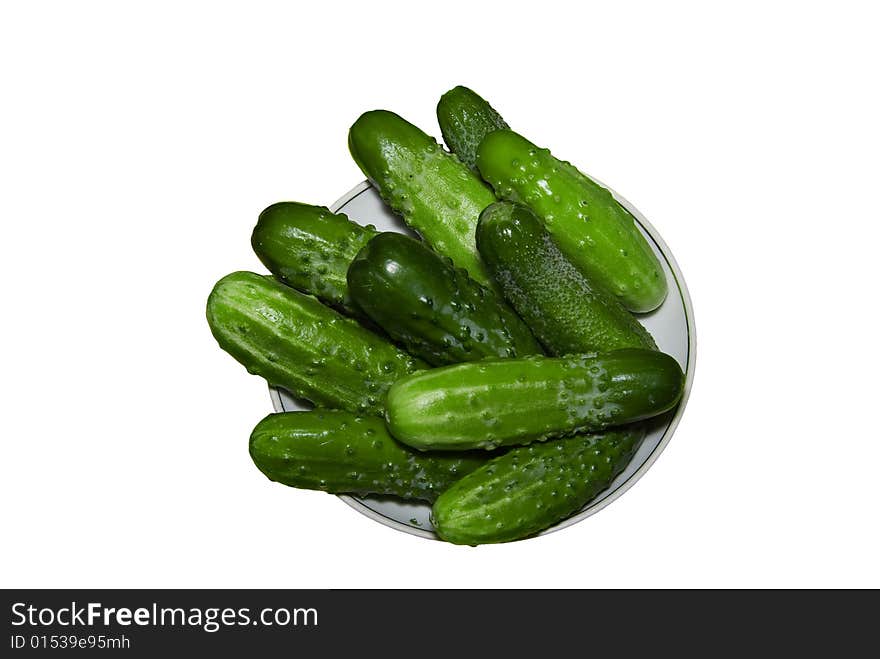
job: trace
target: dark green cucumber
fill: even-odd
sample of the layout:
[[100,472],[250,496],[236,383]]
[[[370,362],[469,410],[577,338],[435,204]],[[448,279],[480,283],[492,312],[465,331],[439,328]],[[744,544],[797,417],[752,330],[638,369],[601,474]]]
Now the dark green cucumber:
[[346,281],[347,268],[356,254],[377,231],[372,225],[363,227],[349,220],[345,214],[333,214],[328,208],[295,202],[280,202],[270,206],[261,213],[251,239],[252,247],[262,263],[282,282],[305,293],[316,296],[325,303],[351,314],[358,314],[349,297]]
[[402,445],[391,437],[380,419],[334,410],[316,410],[308,412],[292,412],[269,415],[257,425],[250,437],[250,454],[255,464],[269,479],[294,487],[338,493],[393,495],[404,498],[432,501],[455,481],[485,463],[485,458],[471,454],[452,454],[430,455],[418,452]]
[[478,145],[488,133],[498,129],[505,129],[509,127],[500,114],[491,107],[483,98],[467,87],[457,86],[443,95],[438,103],[437,115],[444,141],[449,149],[458,156],[460,160],[473,170],[476,169],[476,153]]
[[526,207],[508,202],[499,202],[486,208],[481,215],[476,234],[477,244],[484,261],[508,300],[551,354],[560,355],[630,348],[656,349],[656,344],[645,328],[612,295],[583,275],[559,249],[535,214]]
[[356,163],[377,188],[385,202],[436,251],[452,259],[456,266],[467,270],[472,278],[487,286],[494,286],[476,251],[474,232],[480,212],[496,199],[490,189],[455,156],[444,151],[433,138],[395,114],[383,109],[364,113],[352,126],[349,133],[349,149]]
[[382,416],[385,392],[394,381],[425,365],[382,338],[316,300],[282,284],[273,278],[248,272],[235,272],[221,279],[212,290],[207,303],[207,317],[212,333],[222,348],[254,374],[318,405]]
[[492,357],[500,358],[540,354],[541,348],[524,323],[495,293],[471,279],[463,269],[455,268],[450,260],[437,254],[421,242],[399,233],[381,233],[369,241],[352,262],[348,272],[348,287],[357,305],[393,339],[402,344],[409,353],[437,366]]
[[432,510],[432,520],[438,535],[448,542],[470,545],[505,542],[529,537],[563,520],[582,508],[608,487],[630,462],[645,435],[643,423],[598,433],[515,448],[492,460],[456,482],[437,499]]
[[667,293],[667,283],[660,263],[636,224],[635,219],[606,189],[566,162],[561,161],[511,130],[497,130],[488,134],[478,147],[477,165],[483,177],[490,183],[501,198],[527,205],[539,216],[561,249],[578,269],[614,294],[627,309],[634,312],[650,312],[662,303]]
[[464,363],[425,371],[402,378],[389,389],[386,404],[386,420],[392,435],[409,446],[423,450],[493,449],[499,446],[522,444],[583,432],[597,431],[613,425],[621,425],[658,415],[674,407],[682,395],[684,377],[680,367],[672,356],[652,350],[626,349],[606,353],[555,358],[536,357]]

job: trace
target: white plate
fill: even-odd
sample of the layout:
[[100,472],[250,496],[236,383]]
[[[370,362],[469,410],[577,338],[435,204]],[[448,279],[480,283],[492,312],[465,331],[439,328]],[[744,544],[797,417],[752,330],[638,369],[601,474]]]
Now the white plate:
[[[652,335],[661,350],[676,358],[686,374],[683,398],[675,411],[654,420],[651,430],[626,469],[614,480],[609,488],[571,517],[542,532],[546,534],[574,524],[601,510],[629,489],[650,467],[669,441],[684,411],[693,379],[696,342],[693,313],[687,288],[680,270],[667,246],[639,211],[622,197],[614,193],[615,197],[633,214],[662,264],[669,286],[669,293],[664,303],[656,311],[638,317]],[[437,539],[429,519],[431,507],[423,502],[405,502],[389,497],[339,495],[341,499],[363,514],[389,527],[428,539]],[[385,205],[374,188],[366,180],[352,189],[330,207],[332,211],[345,213],[350,219],[363,225],[374,224],[379,230],[412,233]],[[286,391],[269,387],[275,411],[293,411],[309,409],[308,404],[294,398]]]

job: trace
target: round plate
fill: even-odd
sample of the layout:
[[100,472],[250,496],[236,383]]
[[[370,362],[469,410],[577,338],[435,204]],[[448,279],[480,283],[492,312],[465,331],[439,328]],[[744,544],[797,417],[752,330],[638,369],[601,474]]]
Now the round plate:
[[[663,304],[652,313],[639,315],[639,319],[652,335],[660,349],[676,358],[684,370],[686,377],[682,400],[674,411],[653,420],[651,428],[631,462],[606,490],[577,513],[542,532],[546,534],[574,524],[601,510],[625,492],[650,468],[670,439],[684,411],[693,380],[696,342],[693,313],[685,281],[670,251],[657,232],[635,207],[612,190],[616,199],[632,213],[663,267],[669,286],[669,293]],[[430,521],[431,506],[423,502],[406,502],[389,497],[340,495],[341,499],[363,514],[389,527],[428,539],[437,539]],[[366,181],[353,188],[330,207],[332,211],[345,213],[350,219],[362,225],[371,224],[384,231],[396,231],[414,235],[405,225],[382,201],[375,189]],[[311,408],[308,404],[292,396],[284,390],[269,387],[275,411],[297,411]]]

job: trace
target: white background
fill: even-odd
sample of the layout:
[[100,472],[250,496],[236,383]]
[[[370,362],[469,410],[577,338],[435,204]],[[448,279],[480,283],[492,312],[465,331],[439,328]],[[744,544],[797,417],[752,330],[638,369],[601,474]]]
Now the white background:
[[[878,325],[878,22],[867,3],[693,3],[447,2],[223,3],[9,2],[0,11],[0,267],[2,271],[2,415],[0,585],[8,587],[427,587],[880,586]],[[270,484],[246,455],[249,430],[271,407],[266,386],[217,348],[204,319],[204,301],[214,281],[231,270],[261,268],[248,243],[259,210],[280,199],[328,204],[363,178],[347,153],[346,129],[363,110],[391,108],[436,135],[435,104],[441,92],[461,82],[484,94],[516,129],[606,181],[633,202],[661,232],[683,269],[693,298],[698,330],[697,380],[684,419],[664,454],[640,482],[613,505],[579,525],[537,540],[473,549],[425,541],[378,525],[331,496]]]

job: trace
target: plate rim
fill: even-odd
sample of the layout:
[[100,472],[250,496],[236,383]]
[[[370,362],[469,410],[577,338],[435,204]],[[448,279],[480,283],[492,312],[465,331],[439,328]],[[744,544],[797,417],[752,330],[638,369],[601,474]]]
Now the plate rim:
[[[582,510],[531,537],[545,536],[572,526],[601,511],[619,498],[638,482],[657,460],[671,440],[681,420],[692,389],[696,363],[696,329],[692,302],[684,276],[678,263],[668,246],[655,228],[633,204],[597,178],[589,177],[610,191],[612,196],[628,210],[656,244],[668,264],[683,302],[688,335],[688,347],[685,368],[685,381],[682,397],[672,418],[669,422],[660,441],[639,468],[611,493],[595,504],[589,504]],[[366,517],[401,532],[431,540],[442,541],[435,532],[408,525],[382,514],[368,506],[357,496],[340,493],[337,497]],[[374,187],[369,180],[364,180],[342,195],[328,207],[330,211],[336,213],[353,199],[367,190]],[[277,387],[269,386],[270,396],[275,412],[283,412],[284,408]]]

